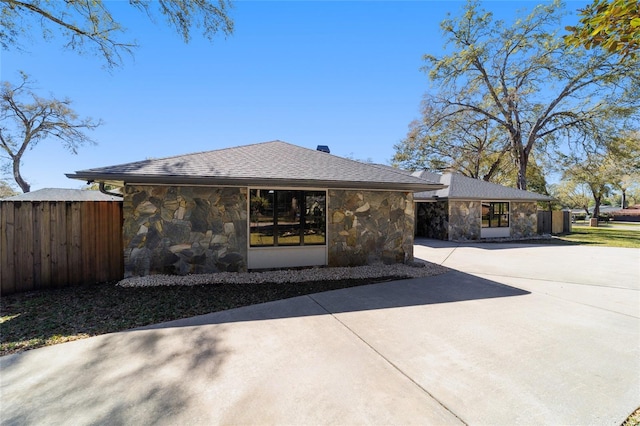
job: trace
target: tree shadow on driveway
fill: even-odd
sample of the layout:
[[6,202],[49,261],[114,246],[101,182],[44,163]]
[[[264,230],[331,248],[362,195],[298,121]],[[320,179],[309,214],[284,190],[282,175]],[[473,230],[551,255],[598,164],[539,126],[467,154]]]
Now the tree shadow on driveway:
[[448,273],[428,277],[393,281],[329,291],[224,311],[143,327],[143,329],[151,329],[171,327],[188,327],[202,325],[278,319],[395,308],[508,297],[528,295],[530,292],[451,269]]

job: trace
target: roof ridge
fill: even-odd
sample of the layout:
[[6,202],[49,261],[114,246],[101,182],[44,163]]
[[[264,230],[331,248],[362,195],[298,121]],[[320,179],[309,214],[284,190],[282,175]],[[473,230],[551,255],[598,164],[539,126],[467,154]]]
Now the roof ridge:
[[110,166],[96,167],[87,170],[91,170],[97,168],[107,168],[145,163],[152,161],[161,161],[184,157],[199,156],[207,153],[224,151],[247,147],[272,143],[276,142],[294,146],[297,146],[290,143],[284,141],[278,140],[273,140],[271,141],[258,142],[245,145],[227,147],[215,149],[193,152],[185,154],[170,155],[165,157],[151,158],[129,162],[112,165]]

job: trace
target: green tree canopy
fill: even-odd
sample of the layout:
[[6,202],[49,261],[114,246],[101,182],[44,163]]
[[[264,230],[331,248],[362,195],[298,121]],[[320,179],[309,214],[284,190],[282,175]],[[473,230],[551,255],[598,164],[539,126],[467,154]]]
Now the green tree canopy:
[[623,190],[623,203],[626,189],[640,174],[640,132],[623,132],[616,134],[614,129],[608,128],[609,132],[613,135],[595,150],[577,151],[565,155],[561,165],[563,169],[563,180],[575,185],[586,185],[590,190],[594,203],[594,217],[598,217],[601,204],[605,197],[611,194],[613,189],[617,188]]
[[574,46],[583,46],[588,49],[599,46],[611,52],[618,53],[624,56],[636,56],[640,50],[640,3],[636,0],[594,0],[592,4],[580,10],[582,16],[578,25],[565,27],[571,33],[564,37],[567,43]]
[[[435,164],[461,170],[460,162],[482,164],[485,170],[490,170],[495,158],[504,155],[515,167],[516,187],[527,190],[528,167],[533,154],[542,158],[555,147],[561,144],[577,145],[601,140],[601,129],[593,123],[609,120],[617,121],[637,118],[640,110],[640,67],[637,60],[630,57],[620,61],[618,56],[602,49],[584,50],[568,46],[558,34],[559,25],[565,13],[559,1],[538,5],[527,15],[518,17],[512,25],[494,19],[491,13],[483,11],[477,1],[469,1],[460,16],[447,18],[441,24],[447,50],[443,56],[425,55],[425,70],[432,84],[425,96],[422,118],[411,126],[409,136],[396,146],[395,162],[401,164],[411,158],[416,161],[413,166]],[[483,134],[490,135],[487,139],[492,149],[477,150],[477,141],[484,138]],[[473,134],[461,138],[461,128],[472,130]],[[471,127],[470,123],[479,123],[480,132]]]

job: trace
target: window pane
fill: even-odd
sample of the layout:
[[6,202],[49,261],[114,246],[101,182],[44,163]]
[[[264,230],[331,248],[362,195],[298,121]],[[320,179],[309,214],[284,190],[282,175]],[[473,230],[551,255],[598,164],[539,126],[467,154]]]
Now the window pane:
[[304,225],[304,245],[325,244],[326,240],[325,232],[326,214],[326,193],[318,191],[305,191],[305,202],[304,206],[305,210]]
[[271,190],[254,190],[250,190],[250,246],[274,246],[274,196],[275,192]]
[[301,199],[300,195],[300,191],[276,191],[277,199],[277,245],[300,245],[300,203]]
[[489,203],[482,203],[482,227],[485,228],[490,226],[490,220],[491,204]]
[[509,204],[506,202],[502,202],[500,203],[496,203],[499,205],[498,218],[498,226],[501,227],[509,227]]

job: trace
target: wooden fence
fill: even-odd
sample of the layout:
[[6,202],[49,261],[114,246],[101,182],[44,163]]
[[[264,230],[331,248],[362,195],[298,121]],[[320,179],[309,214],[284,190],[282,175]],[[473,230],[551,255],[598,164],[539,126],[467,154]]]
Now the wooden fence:
[[571,216],[569,211],[547,211],[539,210],[537,213],[537,234],[559,234],[571,232]]
[[122,219],[122,202],[114,201],[0,201],[0,294],[6,295],[11,293],[108,281],[121,279],[123,274]]

